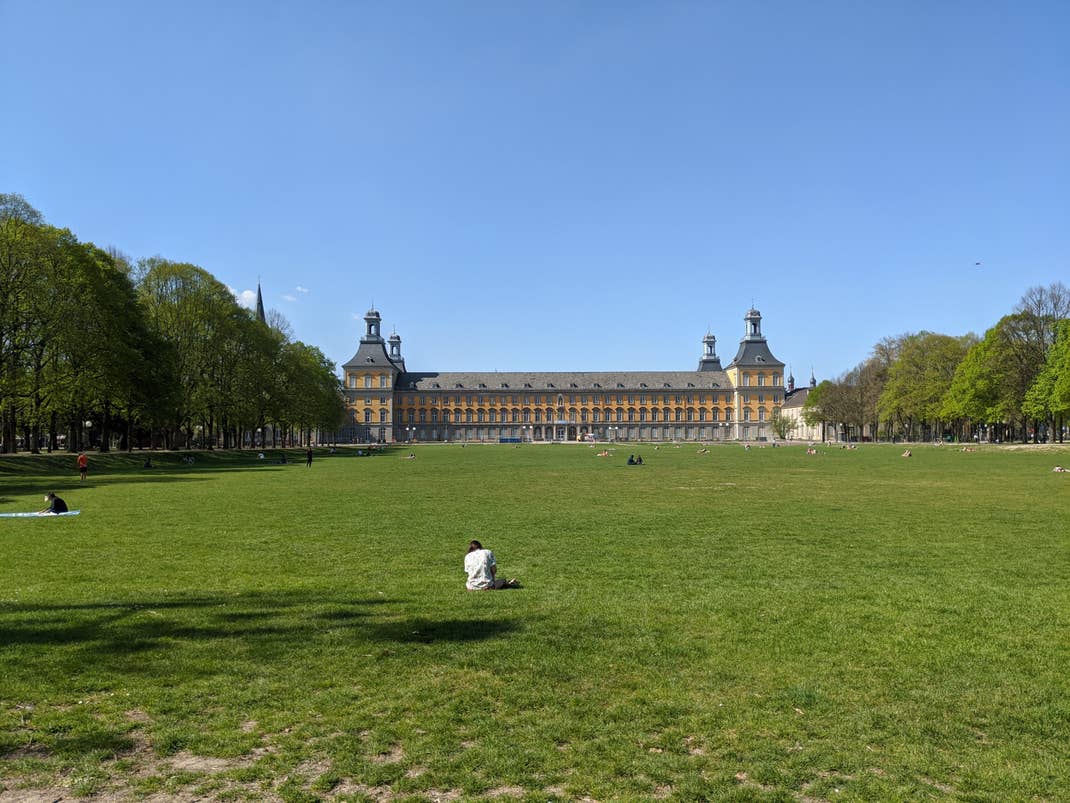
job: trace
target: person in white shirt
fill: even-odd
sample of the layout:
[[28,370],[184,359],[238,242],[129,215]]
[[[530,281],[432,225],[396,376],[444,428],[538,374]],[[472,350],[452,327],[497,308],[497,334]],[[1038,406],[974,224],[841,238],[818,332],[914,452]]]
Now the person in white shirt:
[[501,580],[496,578],[496,563],[494,555],[489,549],[485,549],[478,540],[471,540],[464,562],[464,566],[467,576],[466,589],[471,590],[494,590],[519,587],[519,583],[515,579]]

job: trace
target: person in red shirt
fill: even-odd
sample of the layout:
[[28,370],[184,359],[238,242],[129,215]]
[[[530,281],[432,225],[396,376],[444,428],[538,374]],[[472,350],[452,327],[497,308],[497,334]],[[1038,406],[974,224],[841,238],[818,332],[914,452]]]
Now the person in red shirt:
[[88,459],[84,452],[78,454],[77,463],[81,480],[85,480],[87,478],[88,466]]

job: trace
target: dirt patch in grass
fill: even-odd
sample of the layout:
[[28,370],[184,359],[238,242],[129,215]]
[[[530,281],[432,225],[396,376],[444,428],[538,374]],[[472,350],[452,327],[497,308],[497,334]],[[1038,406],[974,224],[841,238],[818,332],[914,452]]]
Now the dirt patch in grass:
[[0,756],[0,760],[7,761],[32,760],[45,760],[51,758],[51,754],[47,749],[40,745],[28,745],[11,751]]
[[492,789],[485,793],[486,797],[497,798],[501,797],[518,798],[523,797],[526,792],[523,788],[516,786],[503,786]]
[[403,748],[398,744],[394,744],[388,752],[378,754],[370,758],[372,762],[380,764],[389,764],[396,763],[404,759],[405,755]]

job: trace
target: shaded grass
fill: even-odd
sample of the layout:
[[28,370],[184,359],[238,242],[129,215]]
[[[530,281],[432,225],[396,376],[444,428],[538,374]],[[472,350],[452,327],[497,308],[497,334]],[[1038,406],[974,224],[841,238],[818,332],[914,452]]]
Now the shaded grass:
[[[153,457],[161,469],[145,472],[119,455],[93,458],[90,481],[55,488],[83,516],[61,520],[0,520],[4,549],[0,575],[0,777],[8,787],[63,785],[82,793],[115,787],[299,800],[386,787],[399,796],[450,790],[471,798],[514,785],[538,800],[556,797],[738,799],[963,797],[982,801],[1057,796],[1070,782],[1063,758],[1070,721],[1068,665],[1070,486],[1049,452],[920,448],[909,461],[889,446],[805,456],[803,449],[643,449],[648,466],[631,468],[579,446],[512,447],[414,447],[419,458],[319,456],[311,469],[258,463],[254,454],[199,455],[194,467]],[[2,459],[3,510],[32,509],[64,466],[55,457]],[[526,584],[516,593],[466,594],[459,562],[472,536],[494,549],[504,572]],[[188,754],[230,762],[201,767],[175,759]]]

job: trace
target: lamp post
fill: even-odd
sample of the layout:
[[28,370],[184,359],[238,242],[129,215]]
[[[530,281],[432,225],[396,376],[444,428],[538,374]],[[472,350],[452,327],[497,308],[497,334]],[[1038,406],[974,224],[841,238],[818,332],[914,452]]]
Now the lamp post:
[[92,448],[92,430],[93,422],[87,419],[84,423],[85,427],[87,431],[86,435],[87,439],[87,448]]

